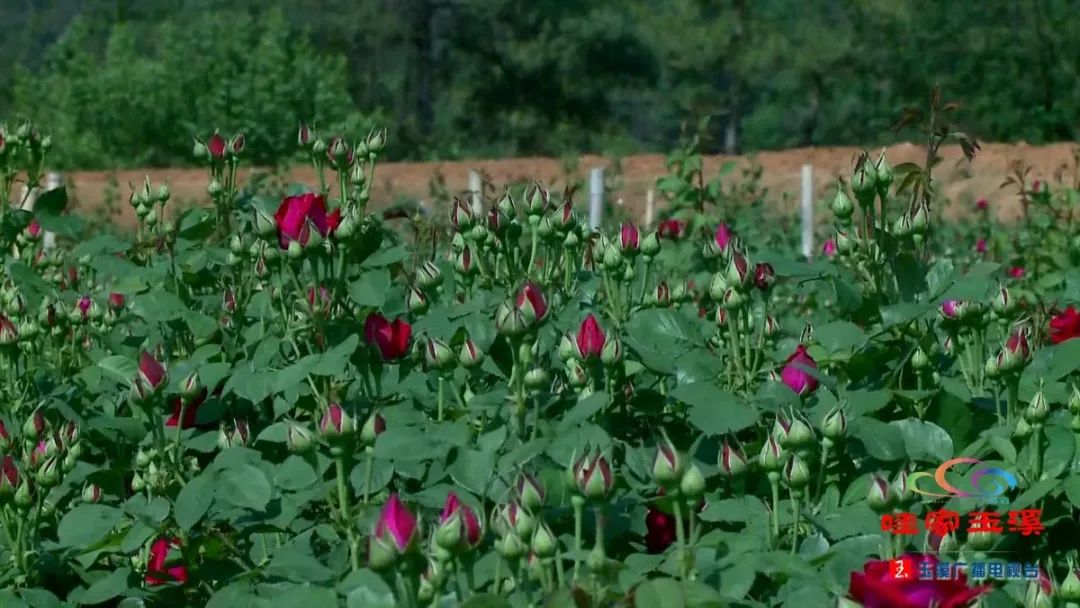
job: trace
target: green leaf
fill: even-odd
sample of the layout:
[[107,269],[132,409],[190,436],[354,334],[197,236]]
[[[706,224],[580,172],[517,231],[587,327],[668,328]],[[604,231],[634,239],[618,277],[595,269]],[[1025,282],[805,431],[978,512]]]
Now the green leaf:
[[312,486],[319,480],[314,468],[304,458],[294,455],[289,457],[275,469],[274,480],[277,486],[283,490],[290,491],[300,490]]
[[120,509],[102,504],[80,504],[66,513],[60,522],[57,531],[59,544],[63,547],[87,548],[104,538],[124,519],[124,514]]
[[511,608],[512,604],[506,598],[496,595],[484,593],[472,596],[466,601],[460,605],[460,608]]
[[61,603],[58,597],[51,592],[43,589],[24,589],[19,592],[24,600],[33,608],[61,608]]
[[858,418],[850,424],[850,436],[862,443],[867,453],[878,460],[887,461],[901,460],[907,456],[905,448],[904,436],[899,428],[871,418]]
[[1080,474],[1072,474],[1063,484],[1063,488],[1066,496],[1072,505],[1080,505]]
[[751,495],[738,498],[731,498],[714,501],[710,500],[707,507],[699,516],[701,520],[709,522],[731,522],[744,524],[760,514],[766,512],[765,504],[758,498]]
[[265,606],[265,601],[253,594],[250,583],[243,581],[230,584],[220,589],[212,595],[207,603],[205,608],[252,608],[261,604]]
[[1060,426],[1045,426],[1044,431],[1044,455],[1043,472],[1051,478],[1055,478],[1072,469],[1076,447],[1076,436],[1070,429]]
[[634,608],[686,608],[686,598],[682,588],[678,582],[673,579],[664,578],[650,580],[643,583],[638,587],[634,595]]
[[987,440],[989,445],[1009,464],[1015,464],[1017,461],[1017,451],[1011,440],[1005,437],[997,435],[990,435]]
[[391,284],[391,277],[388,269],[383,268],[364,272],[359,279],[350,285],[349,294],[351,299],[358,305],[364,307],[381,307],[385,301]]
[[375,457],[408,462],[429,460],[445,456],[447,447],[444,442],[434,441],[425,436],[425,431],[413,427],[405,426],[391,427],[377,437],[375,444]]
[[323,583],[334,579],[334,573],[313,556],[308,549],[300,547],[298,542],[294,541],[293,543],[282,547],[277,550],[266,568],[267,576],[275,577],[297,582]]
[[129,579],[132,573],[131,568],[122,567],[98,579],[79,595],[77,600],[79,604],[88,605],[98,604],[114,598],[124,593],[129,587]]
[[134,313],[149,322],[165,322],[181,318],[189,311],[184,304],[175,294],[162,290],[158,290],[135,296],[131,308]]
[[679,385],[670,393],[673,398],[686,403],[689,407],[688,416],[690,423],[703,432],[710,435],[720,435],[744,429],[754,424],[758,418],[757,412],[734,395],[711,383],[699,382],[690,384]]
[[210,507],[214,497],[215,475],[209,471],[201,474],[190,480],[180,491],[175,502],[175,520],[182,530],[189,530],[203,517]]
[[370,256],[362,264],[363,267],[368,269],[386,267],[402,261],[408,259],[409,255],[408,249],[403,245],[399,245],[388,249],[381,249]]
[[369,569],[364,568],[351,573],[338,586],[338,591],[342,594],[348,596],[360,589],[367,591],[369,596],[390,602],[388,606],[394,606],[393,591],[380,575]]
[[609,397],[606,392],[598,391],[579,401],[562,416],[557,428],[557,433],[564,433],[570,431],[579,424],[587,421],[608,403]]
[[131,382],[137,377],[138,371],[138,366],[135,361],[130,358],[118,355],[114,355],[103,358],[97,362],[97,366],[103,370],[106,374],[122,384],[126,384]]
[[905,420],[894,421],[889,424],[900,429],[908,457],[915,460],[942,462],[952,457],[954,453],[954,448],[952,439],[945,430],[933,423],[910,418]]
[[270,603],[273,608],[305,608],[338,606],[337,596],[332,589],[313,586],[309,584],[300,584],[287,587],[284,591],[274,593]]
[[482,495],[490,478],[496,471],[496,454],[492,452],[485,452],[474,450],[459,450],[457,458],[450,466],[450,475],[455,482],[475,494]]
[[223,500],[236,506],[256,511],[264,510],[272,495],[271,485],[262,471],[254,466],[250,465],[242,465],[225,469],[220,475],[217,496]]
[[826,351],[830,358],[834,358],[837,354],[856,351],[867,342],[867,336],[859,327],[848,321],[834,321],[814,328],[814,338]]

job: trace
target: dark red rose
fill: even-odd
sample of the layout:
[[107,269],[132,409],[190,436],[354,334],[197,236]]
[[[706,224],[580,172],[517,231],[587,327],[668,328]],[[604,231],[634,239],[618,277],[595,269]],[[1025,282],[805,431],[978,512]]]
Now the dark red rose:
[[1052,343],[1059,344],[1073,338],[1080,337],[1080,315],[1074,305],[1071,305],[1062,312],[1052,317],[1049,323],[1049,337]]
[[364,326],[365,337],[368,344],[376,347],[384,361],[392,361],[403,357],[408,351],[412,328],[408,323],[400,319],[390,322],[379,313],[372,313],[366,318]]
[[181,423],[181,414],[183,417],[181,428],[184,429],[194,428],[196,424],[198,410],[205,402],[208,396],[207,390],[203,388],[189,401],[186,407],[182,407],[182,401],[180,396],[173,397],[170,401],[172,412],[170,416],[165,423],[167,427],[175,427]]
[[159,537],[151,546],[145,579],[146,583],[151,586],[156,586],[175,582],[182,584],[186,583],[188,579],[188,569],[183,563],[170,563],[170,555],[174,550],[179,551],[180,539]]
[[657,228],[657,236],[662,239],[665,238],[672,240],[677,240],[682,236],[684,228],[684,224],[676,219],[668,219],[661,222]]
[[919,580],[920,563],[929,562],[932,568],[936,568],[937,560],[933,555],[907,555],[915,569],[909,578],[897,578],[889,561],[871,561],[866,564],[862,573],[853,572],[850,577],[849,596],[867,608],[968,608],[979,596],[992,590],[991,584],[972,588],[967,585],[966,574],[961,572],[951,579]]

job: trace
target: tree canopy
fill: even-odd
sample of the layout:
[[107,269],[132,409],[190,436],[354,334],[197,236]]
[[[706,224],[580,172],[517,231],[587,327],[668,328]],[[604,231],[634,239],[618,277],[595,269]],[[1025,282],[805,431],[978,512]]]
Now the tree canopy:
[[310,120],[322,131],[358,131],[380,123],[392,130],[392,158],[413,159],[663,151],[674,145],[682,126],[712,115],[706,151],[743,152],[800,145],[881,144],[896,138],[889,128],[904,106],[922,105],[934,84],[965,103],[969,131],[986,140],[1038,142],[1073,139],[1080,102],[1080,51],[1072,42],[1080,32],[1075,0],[960,3],[904,0],[340,0],[56,0],[8,8],[0,25],[0,77],[12,86],[0,88],[0,117],[26,115],[48,126],[65,145],[53,157],[62,167],[173,165],[189,163],[191,136],[210,126],[246,132],[262,163],[289,159],[296,123]]

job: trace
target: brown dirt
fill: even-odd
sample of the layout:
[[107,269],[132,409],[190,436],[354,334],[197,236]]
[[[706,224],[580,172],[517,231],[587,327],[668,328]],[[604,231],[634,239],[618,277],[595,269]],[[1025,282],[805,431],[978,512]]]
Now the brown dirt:
[[[1000,189],[1014,162],[1034,167],[1030,178],[1056,181],[1055,176],[1065,169],[1063,180],[1073,182],[1075,145],[1069,143],[1035,146],[1020,144],[984,144],[973,162],[967,163],[957,145],[941,149],[942,161],[935,172],[950,200],[956,203],[946,212],[950,215],[963,214],[977,198],[986,197],[1001,218],[1015,217],[1018,207],[1015,188]],[[518,158],[514,159],[384,164],[377,167],[372,199],[376,207],[404,197],[430,201],[430,182],[439,173],[452,193],[466,191],[469,170],[481,170],[500,191],[503,184],[537,178],[556,190],[567,182],[563,161],[549,158]],[[837,177],[849,175],[859,149],[852,146],[763,152],[753,157],[710,156],[703,161],[707,180],[726,162],[735,159],[741,168],[754,161],[763,167],[762,184],[785,209],[795,210],[799,194],[801,165],[812,163],[817,198],[828,196]],[[111,175],[120,186],[117,224],[132,225],[134,217],[126,202],[131,190],[127,184],[140,184],[147,174],[154,183],[169,182],[176,201],[205,201],[206,173],[200,169],[153,169],[111,172],[71,172],[64,177],[74,189],[76,206],[86,212],[103,205]],[[641,219],[644,215],[646,192],[655,185],[655,180],[665,174],[663,155],[642,155],[622,159],[621,183],[612,196],[623,201],[626,211]],[[887,155],[893,166],[906,162],[923,162],[926,153],[922,147],[910,144],[889,146]],[[286,181],[315,184],[318,180],[310,167],[296,167],[286,177]],[[584,156],[579,159],[577,175],[582,176],[592,167],[611,165],[609,160],[595,156]],[[658,194],[656,203],[658,211],[666,204]],[[582,192],[578,200],[584,206],[586,198]],[[736,171],[727,180],[739,179]]]

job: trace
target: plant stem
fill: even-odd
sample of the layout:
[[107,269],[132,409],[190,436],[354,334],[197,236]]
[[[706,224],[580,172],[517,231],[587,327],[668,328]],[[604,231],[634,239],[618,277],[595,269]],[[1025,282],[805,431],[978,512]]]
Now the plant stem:
[[792,541],[791,554],[795,556],[798,546],[798,540],[799,528],[801,521],[801,508],[802,496],[800,491],[792,490],[790,495],[792,503],[792,508],[794,523],[792,530]]
[[437,408],[437,420],[441,422],[444,418],[445,388],[445,378],[441,373],[438,379]]
[[779,502],[780,476],[778,472],[772,471],[768,473],[768,478],[770,483],[772,495],[772,528],[774,543],[779,543],[780,533],[778,506]]
[[580,566],[581,559],[580,555],[583,549],[583,515],[584,501],[583,497],[574,495],[571,499],[573,509],[574,521],[574,532],[575,550],[573,576],[573,581],[578,581]]
[[496,561],[493,582],[493,591],[496,595],[501,594],[502,588],[502,577],[503,559],[501,555],[496,555]]
[[531,246],[528,267],[526,271],[526,276],[532,276],[535,270],[535,262],[539,241],[539,237],[536,225],[533,225],[531,231]]
[[1042,437],[1043,429],[1041,423],[1033,425],[1033,431],[1031,435],[1029,449],[1031,453],[1031,483],[1038,482],[1042,474],[1043,464]]
[[363,503],[366,507],[369,503],[370,491],[373,472],[374,451],[372,447],[366,447],[365,451],[367,458],[365,463],[364,486]]
[[347,486],[347,454],[343,451],[335,457],[336,482],[338,494],[338,503],[342,525],[349,540],[352,571],[356,573],[360,568],[360,562],[351,519],[349,494]]
[[1014,415],[1018,408],[1019,392],[1019,377],[1014,377],[1007,380],[1008,397],[1006,417],[1007,424],[1011,424]]
[[813,499],[815,503],[821,500],[824,480],[828,464],[828,460],[831,454],[833,443],[829,438],[822,438],[822,452],[817,481]]
[[682,500],[678,498],[673,500],[676,530],[676,536],[678,547],[680,578],[685,581],[688,576],[687,542],[686,542],[682,511],[684,505]]

